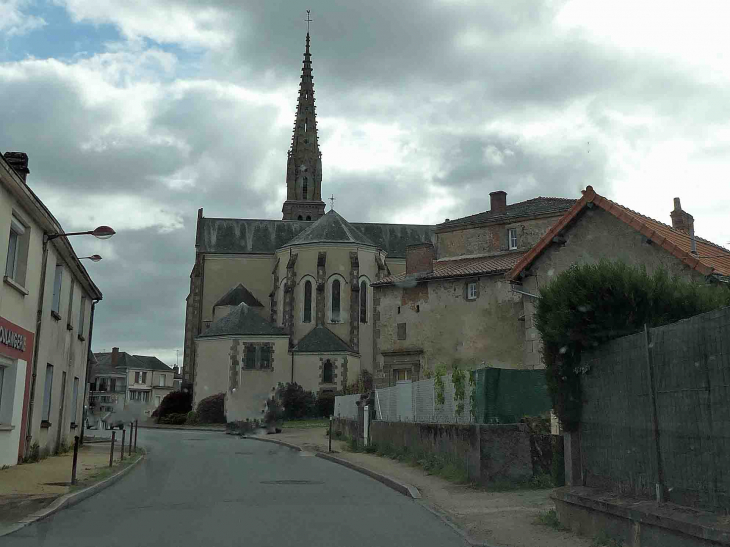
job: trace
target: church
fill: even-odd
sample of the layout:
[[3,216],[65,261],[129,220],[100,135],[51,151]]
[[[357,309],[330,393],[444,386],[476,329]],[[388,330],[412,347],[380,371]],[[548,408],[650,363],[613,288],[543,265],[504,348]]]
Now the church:
[[309,32],[307,36],[293,134],[287,157],[286,183],[287,193],[280,220],[211,218],[198,211],[195,245],[196,256],[190,277],[190,290],[187,298],[183,368],[185,385],[194,392],[194,405],[211,394],[226,393],[226,416],[229,421],[261,418],[267,400],[280,382],[295,382],[314,392],[337,392],[356,379],[362,370],[373,371],[376,351],[372,284],[406,272],[406,247],[435,242],[435,226],[349,222],[330,207],[328,212],[322,198],[322,159],[318,139]]

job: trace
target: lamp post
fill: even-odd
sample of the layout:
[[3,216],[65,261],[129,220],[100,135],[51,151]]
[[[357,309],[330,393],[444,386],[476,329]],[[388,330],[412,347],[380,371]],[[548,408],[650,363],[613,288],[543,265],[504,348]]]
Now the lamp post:
[[46,240],[51,240],[61,236],[65,237],[79,235],[92,235],[99,239],[107,239],[111,237],[116,233],[111,227],[107,226],[100,226],[95,229],[88,231],[66,233],[48,234],[46,236]]
[[92,255],[84,257],[80,257],[79,260],[88,259],[92,261],[93,262],[97,262],[103,259],[102,258],[101,255],[96,254]]

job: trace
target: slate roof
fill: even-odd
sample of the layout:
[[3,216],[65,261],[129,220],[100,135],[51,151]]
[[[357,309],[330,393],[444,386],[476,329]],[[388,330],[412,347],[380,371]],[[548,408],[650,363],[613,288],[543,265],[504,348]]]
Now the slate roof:
[[241,303],[245,303],[249,306],[256,307],[263,307],[259,300],[252,294],[241,284],[239,283],[236,287],[232,288],[215,303],[213,307],[220,306],[235,306]]
[[352,245],[360,245],[376,247],[376,244],[354,227],[340,215],[335,210],[331,210],[283,246],[284,247],[299,245],[318,243],[336,243]]
[[556,214],[561,214],[567,211],[575,204],[576,200],[568,198],[539,197],[508,205],[503,213],[487,211],[442,223],[437,226],[437,231],[447,230],[472,225],[488,223],[504,223],[516,220],[520,218],[527,218]]
[[[212,218],[200,217],[196,242],[200,252],[212,254],[272,254],[315,223],[311,221],[295,221]],[[435,242],[434,226],[428,225],[387,224],[375,223],[350,223],[351,226],[362,234],[379,248],[384,250],[390,257],[405,258],[407,245],[427,242]]]
[[403,283],[407,285],[409,281],[414,284],[418,281],[460,277],[470,277],[478,275],[492,275],[507,272],[515,265],[524,254],[523,252],[514,253],[440,260],[434,261],[432,273],[408,274],[404,273],[384,278],[372,284],[372,286],[380,286]]
[[243,303],[241,303],[226,316],[213,322],[207,330],[196,337],[203,338],[218,336],[233,335],[269,335],[274,336],[287,335],[286,331],[263,318],[255,308]]
[[724,248],[700,237],[695,236],[697,255],[691,254],[691,237],[687,233],[638,213],[597,194],[592,187],[588,186],[580,199],[574,205],[512,269],[506,277],[511,280],[516,280],[521,272],[540,256],[558,234],[577,218],[590,202],[603,209],[642,234],[654,243],[682,261],[688,266],[706,275],[718,274],[722,276],[730,276],[730,250]]
[[324,326],[317,326],[301,339],[293,349],[292,352],[335,353],[341,353],[343,352],[356,353],[352,347]]
[[120,371],[124,369],[131,369],[154,370],[169,372],[173,372],[172,368],[167,365],[154,356],[148,356],[134,355],[120,351],[118,357],[117,366],[112,366],[111,362],[112,352],[94,353],[98,363],[94,368],[94,374],[115,373],[121,373]]

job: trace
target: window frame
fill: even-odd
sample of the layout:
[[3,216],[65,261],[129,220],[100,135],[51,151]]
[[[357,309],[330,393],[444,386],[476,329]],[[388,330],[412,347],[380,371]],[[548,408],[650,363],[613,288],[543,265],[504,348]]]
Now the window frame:
[[78,335],[80,339],[84,337],[85,310],[87,297],[82,294],[80,302],[79,316],[78,321]]
[[79,385],[80,381],[78,377],[74,377],[73,381],[72,394],[71,422],[72,426],[77,423],[78,411],[78,395]]
[[[313,285],[312,280],[307,278],[303,286],[302,311],[302,323],[312,323],[312,303]],[[309,294],[307,294],[307,289],[309,290]]]
[[466,285],[466,299],[472,301],[477,299],[479,295],[478,281],[468,281]]
[[55,265],[54,276],[53,295],[52,297],[51,312],[56,319],[60,319],[60,306],[63,277],[63,265],[59,263]]
[[[335,384],[335,366],[331,359],[325,359],[322,364],[322,384]],[[329,382],[328,380],[329,375]]]
[[52,402],[52,398],[54,367],[51,363],[47,363],[46,370],[46,374],[44,380],[44,388],[43,403],[41,417],[42,422],[50,423],[50,419]]
[[360,282],[359,307],[359,322],[363,324],[368,324],[368,282],[363,278]]
[[518,249],[518,245],[517,228],[509,228],[507,236],[508,242],[508,250],[514,250]]
[[407,323],[403,322],[399,323],[397,323],[397,340],[406,340],[407,338]]
[[[341,303],[342,284],[340,280],[336,278],[334,278],[330,286],[330,322],[335,323],[340,323],[342,314],[342,301]],[[336,298],[334,297],[336,292]],[[334,308],[336,303],[336,309]]]
[[166,378],[165,374],[160,374],[158,377],[158,383],[159,383],[158,387],[166,387]]
[[[24,288],[26,279],[27,269],[27,262],[31,228],[14,210],[11,215],[10,225],[8,237],[8,252],[6,255],[6,263],[4,273],[4,278],[14,283],[18,286]],[[16,242],[12,253],[12,261],[9,260],[10,256],[11,247],[10,243],[12,239]],[[7,270],[12,265],[12,272]]]

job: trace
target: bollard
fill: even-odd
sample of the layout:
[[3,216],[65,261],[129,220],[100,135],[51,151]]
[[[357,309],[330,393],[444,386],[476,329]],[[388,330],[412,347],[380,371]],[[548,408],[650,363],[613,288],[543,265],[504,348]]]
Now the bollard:
[[138,424],[138,420],[135,420],[135,425],[134,444],[134,448],[135,454],[137,451],[137,444]]
[[330,453],[332,452],[331,448],[332,446],[332,430],[333,418],[334,417],[330,416],[329,433],[329,443],[328,452]]
[[134,428],[134,422],[130,422],[130,436],[128,453],[129,457],[131,457],[132,451],[132,435]]
[[76,479],[77,471],[77,462],[79,443],[79,436],[74,436],[74,448],[72,468],[72,472],[71,485],[75,485],[77,481]]
[[113,463],[113,457],[115,441],[115,431],[112,431],[111,445],[110,452],[109,467],[112,467]]
[[124,447],[126,434],[126,430],[122,428],[122,439],[121,444],[120,461],[124,461]]

